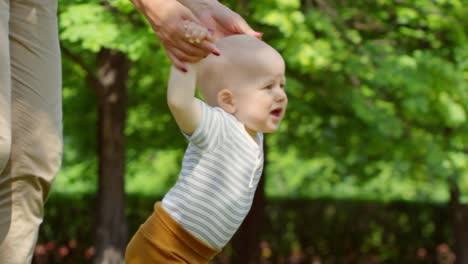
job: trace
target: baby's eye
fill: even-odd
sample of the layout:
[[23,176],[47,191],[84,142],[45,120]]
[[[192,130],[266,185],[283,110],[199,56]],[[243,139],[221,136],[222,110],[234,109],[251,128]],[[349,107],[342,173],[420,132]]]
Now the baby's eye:
[[285,85],[286,84],[282,83],[280,84],[280,88],[284,89]]
[[270,84],[266,86],[265,85],[264,89],[268,89],[269,90],[273,88],[273,84]]

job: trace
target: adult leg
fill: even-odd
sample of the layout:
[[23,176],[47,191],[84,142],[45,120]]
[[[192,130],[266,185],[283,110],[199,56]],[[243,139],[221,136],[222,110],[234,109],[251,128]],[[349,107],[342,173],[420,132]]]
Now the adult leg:
[[31,262],[40,224],[43,218],[43,207],[53,180],[60,166],[62,149],[61,122],[61,66],[56,13],[57,9],[57,0],[10,0],[10,46],[12,95],[12,140],[10,160],[1,177],[6,178],[11,185],[11,197],[12,205],[11,222],[8,234],[0,246],[0,258],[4,264],[22,264]]
[[[0,0],[0,175],[5,168],[6,164],[10,157],[11,139],[11,88],[10,65],[10,59],[8,33],[9,31],[9,0]],[[11,220],[11,187],[7,182],[7,178],[0,176],[0,245],[5,238],[8,232]]]

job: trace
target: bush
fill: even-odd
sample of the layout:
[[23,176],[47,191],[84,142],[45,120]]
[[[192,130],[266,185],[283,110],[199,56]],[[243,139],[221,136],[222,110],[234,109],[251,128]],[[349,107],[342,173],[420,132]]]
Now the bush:
[[[380,263],[450,263],[453,257],[450,248],[452,242],[448,207],[444,205],[401,202],[383,203],[367,201],[303,200],[268,200],[266,206],[266,219],[259,247],[261,258],[258,263]],[[41,227],[34,263],[89,263],[94,253],[93,243],[94,197],[76,197],[54,196],[48,202],[45,209],[45,221]],[[127,196],[127,215],[130,238],[152,210],[156,197]],[[229,244],[222,254],[213,263],[228,263],[233,250]]]

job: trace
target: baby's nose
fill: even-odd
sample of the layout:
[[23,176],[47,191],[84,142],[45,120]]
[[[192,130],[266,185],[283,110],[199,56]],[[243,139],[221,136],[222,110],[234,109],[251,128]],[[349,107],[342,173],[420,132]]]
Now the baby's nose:
[[278,89],[276,93],[276,97],[277,101],[281,101],[286,100],[287,96],[284,90],[285,89]]

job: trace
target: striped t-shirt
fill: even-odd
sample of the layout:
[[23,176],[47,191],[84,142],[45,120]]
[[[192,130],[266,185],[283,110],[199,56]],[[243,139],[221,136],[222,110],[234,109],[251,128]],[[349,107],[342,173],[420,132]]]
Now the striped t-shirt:
[[217,107],[211,107],[200,100],[202,112],[200,123],[192,135],[187,137],[190,142],[183,159],[182,168],[176,183],[162,200],[162,206],[174,219],[196,237],[217,249],[223,248],[233,236],[245,218],[251,207],[255,191],[263,169],[263,133],[257,133],[256,141],[249,135],[244,126],[232,115]]

